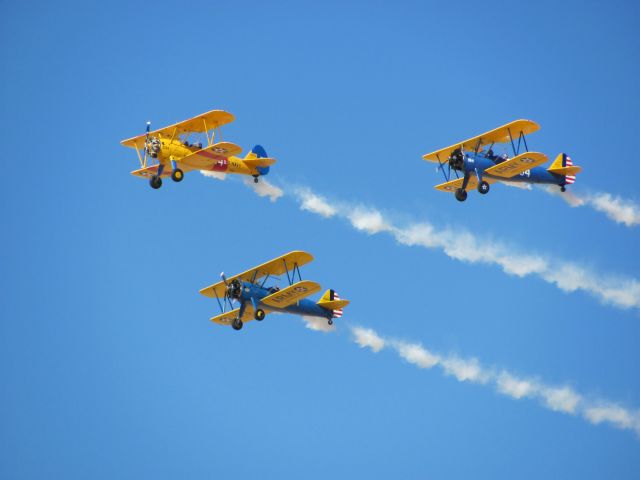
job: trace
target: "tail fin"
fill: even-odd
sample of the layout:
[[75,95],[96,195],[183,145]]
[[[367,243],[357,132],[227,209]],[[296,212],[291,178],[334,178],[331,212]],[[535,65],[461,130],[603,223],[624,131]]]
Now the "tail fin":
[[576,178],[576,174],[581,171],[581,167],[577,166],[574,166],[572,161],[570,157],[564,153],[560,153],[548,169],[549,172],[565,176],[565,184],[570,184],[574,183]]
[[[263,147],[259,145],[255,145],[251,151],[245,157],[245,159],[268,158],[267,152]],[[269,171],[270,167],[266,166],[267,167],[257,167],[258,172],[262,175],[266,175]]]
[[349,300],[341,300],[338,295],[334,290],[330,289],[325,292],[321,298],[317,303],[317,305],[332,311],[333,318],[338,318],[342,316],[343,308],[349,304]]

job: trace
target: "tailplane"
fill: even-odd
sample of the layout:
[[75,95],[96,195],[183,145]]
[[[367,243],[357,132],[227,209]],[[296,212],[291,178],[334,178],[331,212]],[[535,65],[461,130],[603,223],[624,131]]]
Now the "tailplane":
[[567,184],[573,184],[576,179],[576,174],[581,171],[581,167],[573,165],[573,163],[570,157],[564,153],[560,153],[548,169],[549,172],[565,176],[564,183]]
[[340,318],[343,312],[343,308],[350,303],[348,300],[344,300],[340,299],[337,293],[334,290],[330,289],[325,292],[321,298],[317,303],[319,306],[332,311],[332,318]]
[[[259,145],[255,145],[251,151],[245,156],[245,160],[263,159],[267,159],[269,158],[266,151],[263,147]],[[264,162],[264,166],[261,162],[256,162],[256,168],[261,175],[266,175],[269,171],[270,168],[267,164],[275,163],[272,159],[270,162]]]

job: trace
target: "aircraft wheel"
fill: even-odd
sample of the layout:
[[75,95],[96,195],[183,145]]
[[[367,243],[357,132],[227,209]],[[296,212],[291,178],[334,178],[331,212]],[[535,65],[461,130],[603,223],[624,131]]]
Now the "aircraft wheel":
[[176,169],[172,171],[171,176],[172,180],[176,182],[179,182],[183,180],[184,176],[184,172],[180,169]]
[[152,175],[149,181],[150,185],[153,189],[159,189],[162,185],[162,180],[159,176],[155,175]]
[[561,186],[560,190],[564,193],[566,191],[566,187],[565,186]]
[[259,182],[259,178],[258,176],[254,176],[254,183],[258,183]]
[[263,309],[257,309],[255,312],[254,317],[256,320],[261,321],[265,318],[266,315]]
[[462,202],[466,200],[467,198],[467,194],[466,190],[463,190],[459,188],[455,190],[455,197],[458,201]]
[[329,319],[328,321],[328,325],[331,325],[329,326],[333,325],[333,319]]
[[490,187],[489,183],[483,180],[478,184],[477,189],[480,194],[486,194],[489,192],[490,188]]
[[241,319],[239,318],[235,318],[232,323],[232,327],[234,330],[238,330],[242,329],[243,325],[243,323]]

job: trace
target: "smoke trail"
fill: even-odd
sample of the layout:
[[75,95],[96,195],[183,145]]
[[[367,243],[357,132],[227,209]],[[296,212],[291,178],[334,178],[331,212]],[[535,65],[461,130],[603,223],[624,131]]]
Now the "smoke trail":
[[422,369],[440,368],[445,375],[454,377],[458,381],[492,386],[498,393],[517,400],[527,398],[536,400],[544,407],[553,411],[579,416],[594,425],[605,423],[622,430],[633,430],[640,437],[640,410],[631,410],[610,401],[599,399],[589,399],[567,386],[552,386],[535,379],[519,377],[503,369],[486,368],[475,358],[467,359],[452,355],[441,355],[428,350],[420,344],[383,337],[370,328],[350,327],[353,341],[362,348],[368,348],[376,354],[384,349],[391,349],[403,360]]
[[417,246],[429,249],[439,249],[451,258],[468,263],[480,263],[498,265],[505,273],[521,277],[534,275],[555,286],[565,292],[583,291],[592,295],[603,302],[622,309],[640,308],[640,282],[633,278],[597,274],[575,263],[552,260],[543,255],[519,252],[503,244],[481,238],[463,229],[438,228],[426,222],[397,226],[381,212],[372,207],[367,207],[339,202],[332,202],[307,188],[295,189],[295,194],[302,210],[308,211],[326,218],[345,218],[354,229],[370,234],[387,233],[393,236],[399,244],[410,246]]
[[630,200],[607,193],[599,192],[592,194],[579,194],[575,191],[561,193],[557,187],[549,186],[542,187],[542,189],[551,195],[558,196],[572,207],[588,206],[595,210],[606,214],[607,217],[628,227],[632,227],[640,224],[640,205]]

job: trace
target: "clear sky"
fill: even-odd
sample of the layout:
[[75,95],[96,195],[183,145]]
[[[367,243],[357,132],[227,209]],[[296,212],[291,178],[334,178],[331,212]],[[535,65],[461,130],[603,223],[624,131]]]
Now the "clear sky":
[[[472,191],[464,204],[432,188],[442,177],[420,155],[519,118],[534,119],[543,127],[529,138],[529,147],[553,156],[564,150],[583,168],[572,191],[581,196],[615,194],[635,208],[640,200],[634,166],[639,111],[640,9],[637,2],[187,2],[5,2],[0,2],[1,121],[4,167],[0,192],[2,317],[0,324],[0,478],[470,478],[638,478],[640,474],[640,293],[639,226],[621,224],[592,208],[572,208],[555,195],[495,185],[486,197]],[[238,117],[222,134],[246,150],[259,143],[278,161],[267,179],[285,192],[276,202],[258,196],[237,177],[220,181],[192,172],[179,185],[167,180],[158,192],[128,173],[138,165],[134,152],[119,145],[121,140],[143,132],[147,119],[158,128],[214,108],[229,110]],[[316,258],[302,273],[352,301],[333,333],[312,331],[297,316],[273,315],[238,332],[208,322],[218,307],[197,290],[217,280],[220,270],[233,274],[293,249],[308,250]],[[475,359],[484,369],[579,393],[584,402],[616,404],[631,416],[630,423],[590,422],[582,410],[556,411],[540,397],[505,395],[490,381],[461,381],[447,368],[420,368],[386,348],[376,353],[355,343],[353,327],[371,328],[381,337],[414,343],[448,358]],[[427,223],[464,251],[405,245],[388,231],[359,231],[351,215],[356,207],[404,227]],[[566,264],[589,273],[576,292],[559,289],[550,276]],[[545,273],[506,274],[503,252],[513,258],[545,258]],[[329,219],[301,207],[300,188],[307,188],[339,209]],[[493,260],[474,262],[468,257],[482,244]],[[626,306],[610,297],[624,293]]]

